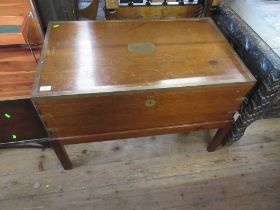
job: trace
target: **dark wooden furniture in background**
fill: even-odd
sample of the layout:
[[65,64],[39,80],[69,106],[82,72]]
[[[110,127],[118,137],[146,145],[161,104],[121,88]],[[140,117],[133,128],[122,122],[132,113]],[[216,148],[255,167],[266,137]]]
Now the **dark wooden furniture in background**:
[[138,0],[134,1],[126,0],[105,0],[105,15],[107,20],[113,20],[120,19],[118,20],[131,19],[153,19],[157,20],[162,19],[171,19],[182,18],[199,17],[202,13],[203,7],[203,3],[197,0],[193,1],[184,0],[180,1],[167,1],[161,0],[163,1]]
[[[31,101],[32,86],[35,75],[35,70],[37,65],[36,60],[39,59],[43,39],[39,24],[37,21],[35,12],[33,10],[29,0],[1,0],[0,5],[0,26],[6,30],[0,35],[0,128],[0,147],[4,144],[10,143],[12,144],[24,141],[34,141],[38,142],[43,140],[47,141],[47,133],[44,128]],[[15,30],[12,34],[9,30],[12,28],[18,28],[20,31]]]
[[[32,86],[35,75],[35,71],[37,64],[29,48],[19,47],[13,48],[9,47],[7,48],[0,48],[0,121],[1,128],[0,135],[0,144],[11,142],[14,143],[24,141],[39,141],[48,137],[46,132],[37,114],[31,101],[31,96]],[[33,48],[33,51],[40,50],[40,46],[39,49]]]
[[254,89],[247,95],[247,99],[243,103],[239,110],[240,116],[224,140],[224,144],[231,143],[240,139],[249,125],[258,119],[265,118],[280,117],[280,30],[279,24],[280,16],[280,1],[270,1],[254,0],[250,1],[234,0],[227,0],[219,5],[219,11],[215,14],[214,19],[217,24],[226,37],[252,73],[256,78],[258,82]]
[[38,11],[39,17],[41,21],[44,32],[46,31],[49,21],[68,21],[77,20],[78,6],[78,0],[31,0],[33,1],[35,6]]
[[86,0],[79,0],[78,18],[78,20],[96,20],[98,12],[99,4],[99,0],[92,0],[92,2],[90,3],[86,2]]
[[176,19],[196,17],[202,17],[209,13],[212,8],[217,6],[220,0],[105,0],[105,15],[107,20],[141,19],[157,20],[162,19]]
[[214,151],[231,125],[234,114],[245,96],[255,83],[254,78],[236,55],[211,19],[190,19],[173,21],[117,21],[95,22],[54,22],[49,25],[43,50],[37,73],[32,95],[32,99],[40,116],[47,128],[57,154],[65,169],[71,169],[71,163],[62,144],[72,144],[169,133],[216,128],[220,129],[208,147],[208,151]]

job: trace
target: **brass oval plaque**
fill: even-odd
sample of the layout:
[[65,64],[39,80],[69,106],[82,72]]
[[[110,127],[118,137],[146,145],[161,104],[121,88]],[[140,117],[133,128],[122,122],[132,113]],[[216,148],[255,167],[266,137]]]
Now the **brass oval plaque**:
[[147,107],[151,107],[155,106],[156,102],[156,100],[154,99],[147,99],[145,103]]
[[134,53],[140,54],[144,54],[153,53],[155,50],[155,45],[152,43],[132,43],[128,44],[128,51]]

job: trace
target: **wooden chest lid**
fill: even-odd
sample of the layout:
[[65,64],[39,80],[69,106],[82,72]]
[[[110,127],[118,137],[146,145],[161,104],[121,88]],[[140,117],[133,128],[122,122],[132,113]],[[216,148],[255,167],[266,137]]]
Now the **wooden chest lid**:
[[47,34],[33,90],[33,97],[79,94],[94,94],[111,92],[184,87],[237,84],[242,83],[255,83],[254,78],[237,56],[210,18],[197,19],[154,21],[116,21],[76,22],[62,22],[50,23]]

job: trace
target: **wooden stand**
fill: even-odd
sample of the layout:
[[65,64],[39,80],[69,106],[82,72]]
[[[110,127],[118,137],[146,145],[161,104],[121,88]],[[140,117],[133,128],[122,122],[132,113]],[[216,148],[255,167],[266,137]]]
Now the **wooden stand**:
[[[57,140],[52,140],[54,141],[50,141],[50,143],[62,165],[65,170],[69,170],[72,169],[72,163],[64,147],[63,143]],[[223,128],[219,128],[215,135],[209,144],[207,148],[207,151],[210,152],[214,152],[221,143],[223,140],[228,131],[231,127],[233,123],[233,120],[232,122],[228,122]]]
[[72,169],[72,163],[65,149],[63,144],[62,144],[58,141],[56,140],[52,140],[54,141],[50,141],[50,144],[54,150],[63,167],[65,170],[69,170]]
[[233,121],[226,124],[226,126],[222,128],[219,128],[212,140],[209,144],[207,148],[207,151],[210,152],[214,152],[219,145],[221,145],[222,142],[225,136],[233,124]]

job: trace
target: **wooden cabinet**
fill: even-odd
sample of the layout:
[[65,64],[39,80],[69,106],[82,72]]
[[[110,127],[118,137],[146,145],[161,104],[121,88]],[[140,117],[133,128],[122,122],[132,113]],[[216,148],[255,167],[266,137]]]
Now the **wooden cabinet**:
[[22,141],[34,141],[49,137],[42,124],[31,101],[31,96],[32,86],[35,74],[35,70],[37,65],[36,60],[40,55],[42,37],[40,33],[38,21],[37,23],[29,0],[1,0],[0,3],[0,84],[0,144],[21,142]]
[[[1,48],[0,53],[0,119],[0,144],[9,142],[13,143],[25,140],[34,141],[43,138],[47,138],[48,136],[31,101],[32,84],[35,76],[36,62],[29,49],[27,48]],[[40,52],[41,48],[39,47],[33,49],[35,53]]]

